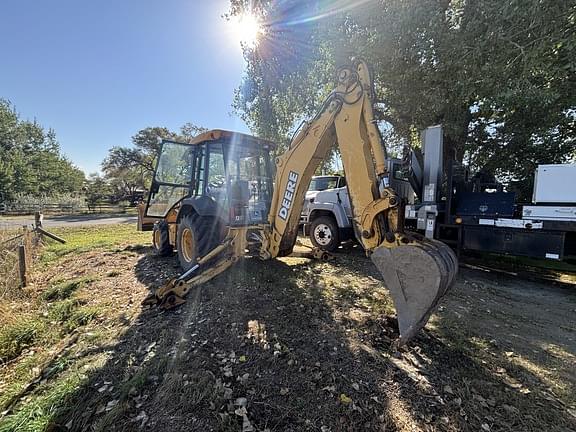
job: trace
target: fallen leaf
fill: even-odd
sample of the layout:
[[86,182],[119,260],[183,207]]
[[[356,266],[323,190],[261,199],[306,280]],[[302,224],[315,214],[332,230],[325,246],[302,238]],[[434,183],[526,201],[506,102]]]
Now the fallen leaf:
[[112,400],[107,403],[105,410],[108,411],[112,410],[117,404],[118,404],[119,400]]
[[357,391],[361,390],[360,389],[360,387],[358,383],[352,383],[352,388]]
[[145,411],[141,411],[135,418],[134,421],[140,422],[140,427],[143,428],[148,421],[149,418]]
[[97,408],[96,413],[97,414],[99,414],[103,413],[106,409],[107,408],[103,405],[101,405]]
[[246,414],[245,416],[244,414],[243,419],[242,432],[254,432],[254,428],[250,422]]
[[490,428],[488,424],[484,423],[481,425],[481,429],[487,432],[491,431],[490,430]]
[[446,393],[453,394],[454,394],[452,389],[451,386],[447,385],[444,386],[444,390]]
[[509,413],[518,414],[519,414],[519,410],[516,407],[505,404],[504,405],[503,403],[502,408]]
[[349,397],[346,394],[342,393],[339,398],[342,403],[348,404],[353,402],[353,400]]
[[239,357],[239,361],[242,362],[246,362],[247,360],[246,356],[244,355],[242,355]]
[[245,407],[243,405],[242,407],[235,409],[234,413],[239,416],[245,416],[247,413],[247,411]]
[[242,377],[237,377],[237,381],[239,381],[243,384],[244,384],[248,381],[250,374],[246,373],[241,376]]

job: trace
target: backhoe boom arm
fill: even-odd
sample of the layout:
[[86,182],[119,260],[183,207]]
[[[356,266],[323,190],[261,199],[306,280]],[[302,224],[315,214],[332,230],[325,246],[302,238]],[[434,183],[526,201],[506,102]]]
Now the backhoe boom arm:
[[339,70],[337,87],[329,96],[316,117],[299,130],[286,152],[277,159],[276,186],[269,215],[269,222],[272,228],[270,242],[267,246],[267,251],[272,257],[290,255],[295,242],[305,193],[316,170],[335,144],[339,148],[347,180],[353,214],[353,226],[357,238],[368,252],[385,243],[395,243],[407,236],[399,233],[400,223],[399,201],[394,191],[387,186],[386,153],[375,122],[372,106],[372,83],[367,65],[361,60]]
[[351,65],[340,69],[336,88],[329,96],[317,115],[298,132],[287,151],[278,158],[274,193],[268,219],[270,228],[265,233],[260,255],[264,258],[290,255],[295,243],[305,194],[312,176],[333,145],[338,145],[346,177],[353,217],[352,224],[356,237],[380,271],[395,303],[400,333],[399,343],[405,343],[423,327],[440,299],[452,285],[457,270],[457,260],[453,252],[442,243],[404,232],[401,204],[394,190],[390,188],[386,163],[386,152],[375,121],[373,110],[373,88],[368,66],[362,61],[356,61]]

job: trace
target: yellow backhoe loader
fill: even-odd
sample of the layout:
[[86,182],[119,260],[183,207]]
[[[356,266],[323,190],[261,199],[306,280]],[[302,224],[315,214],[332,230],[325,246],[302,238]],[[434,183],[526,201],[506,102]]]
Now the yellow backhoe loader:
[[403,212],[401,200],[389,185],[386,164],[386,152],[373,116],[373,87],[368,67],[364,61],[356,61],[338,71],[336,88],[328,97],[315,117],[301,126],[286,151],[275,160],[275,176],[270,154],[275,148],[274,143],[243,134],[219,130],[206,132],[187,143],[163,141],[145,212],[146,217],[162,218],[153,227],[153,247],[159,255],[171,254],[176,249],[183,273],[160,288],[144,302],[167,308],[179,305],[192,288],[215,277],[243,257],[256,256],[265,260],[292,254],[297,238],[299,221],[305,194],[312,176],[335,143],[339,148],[346,177],[353,214],[353,226],[356,237],[380,271],[395,303],[400,333],[399,344],[406,343],[424,326],[439,300],[451,286],[457,270],[457,260],[452,250],[442,243],[403,231]]

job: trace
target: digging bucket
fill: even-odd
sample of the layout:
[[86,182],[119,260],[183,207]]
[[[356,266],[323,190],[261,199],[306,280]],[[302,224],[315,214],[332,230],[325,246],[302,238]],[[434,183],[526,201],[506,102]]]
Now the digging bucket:
[[407,343],[420,329],[424,327],[439,301],[447,292],[454,282],[458,266],[458,261],[453,251],[443,243],[436,240],[423,239],[414,243],[393,248],[379,247],[372,253],[371,258],[383,277],[384,282],[392,297],[395,305],[400,333],[399,345]]

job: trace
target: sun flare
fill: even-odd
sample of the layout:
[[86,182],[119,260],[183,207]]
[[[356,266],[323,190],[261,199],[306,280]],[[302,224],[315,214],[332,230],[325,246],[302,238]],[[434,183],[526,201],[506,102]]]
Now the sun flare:
[[250,46],[255,46],[263,32],[263,27],[259,20],[254,15],[247,14],[238,16],[232,21],[233,26],[234,36],[243,44]]

